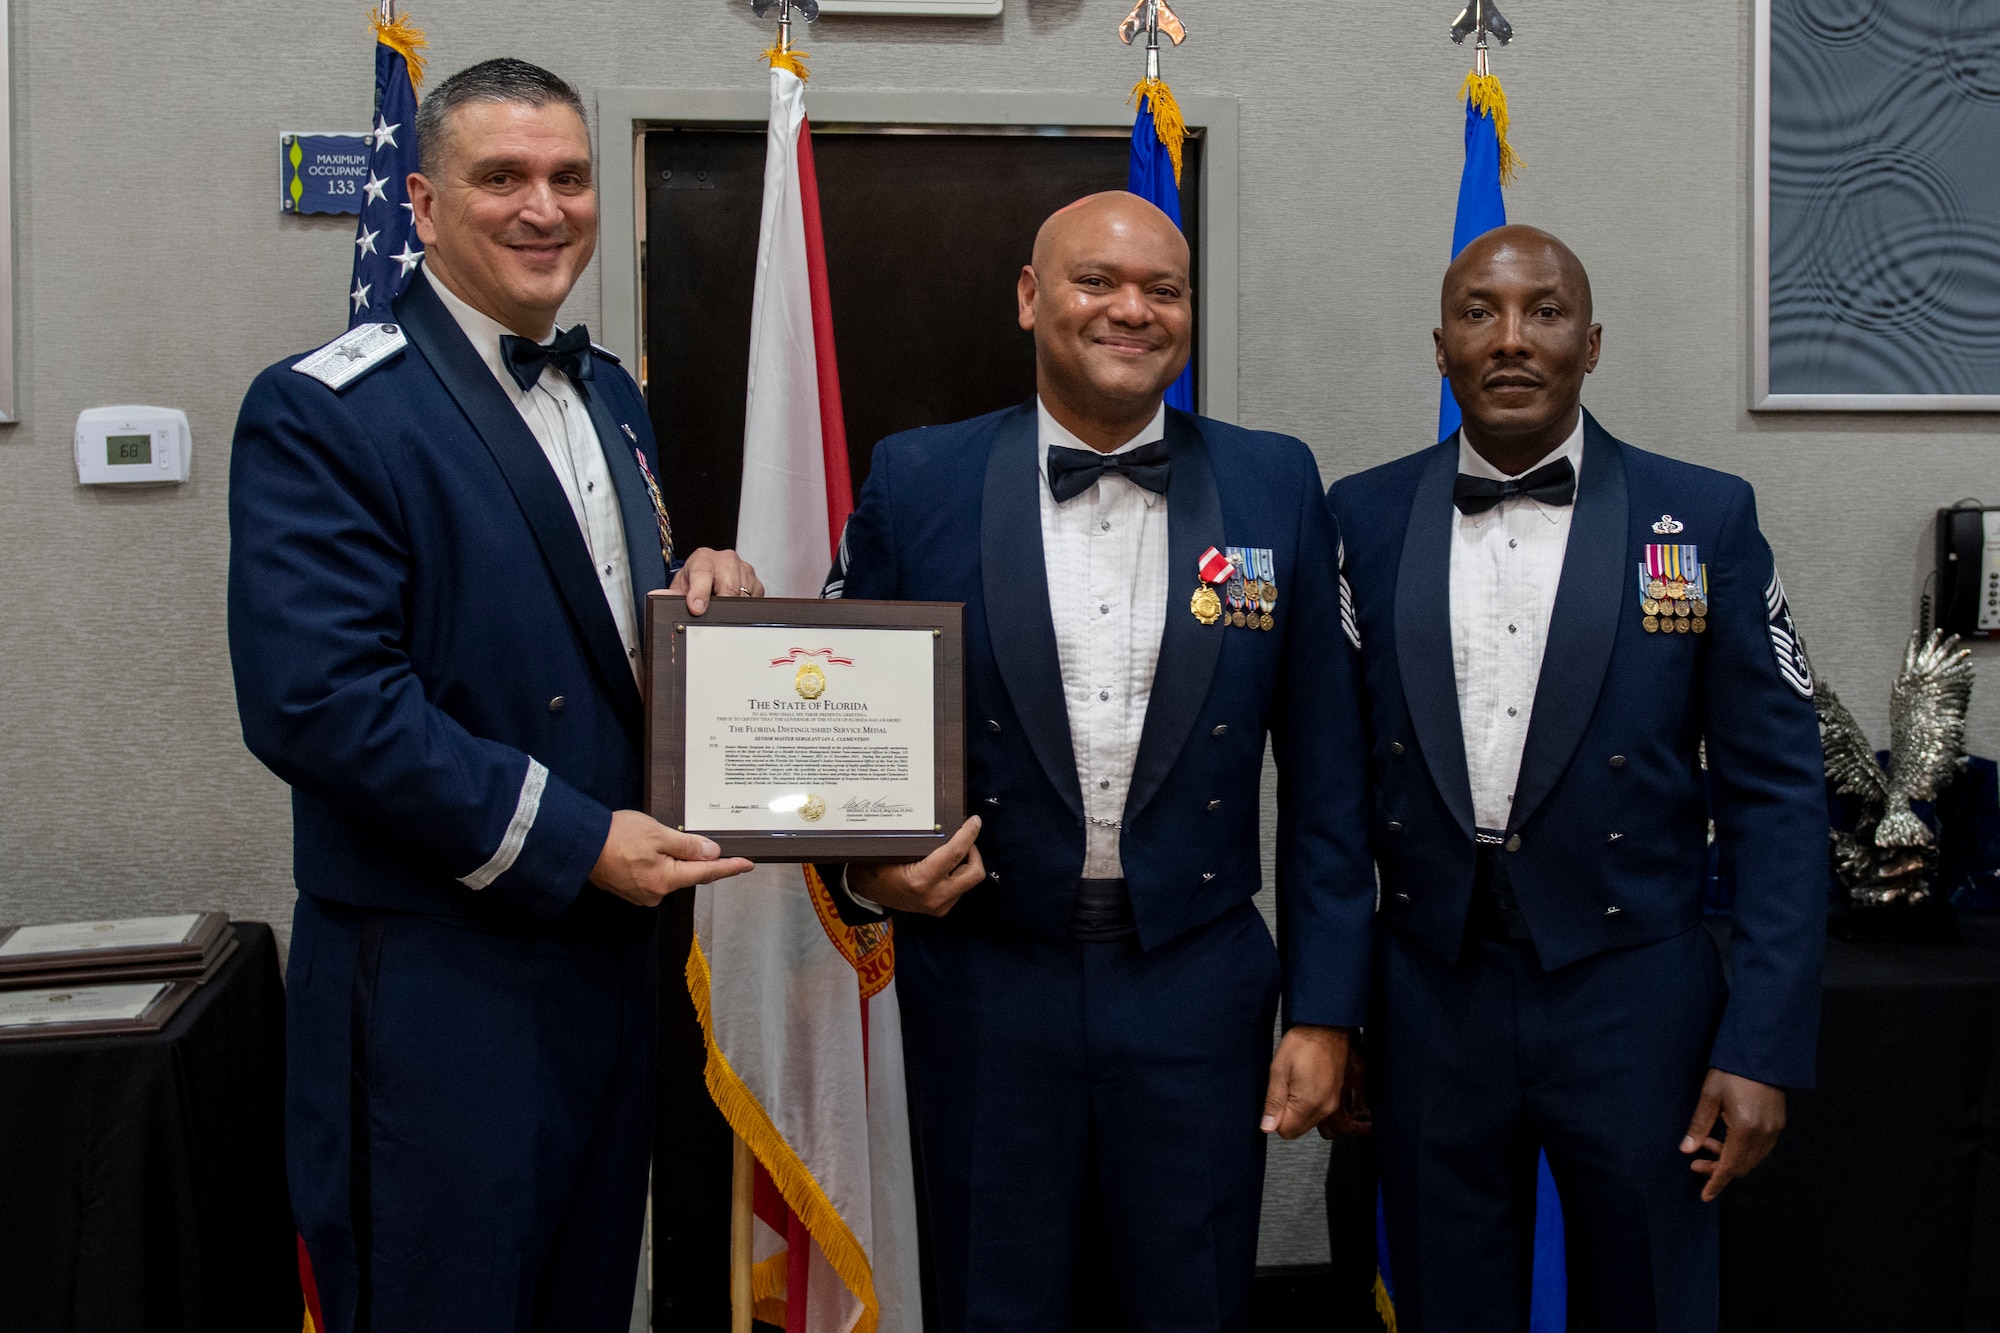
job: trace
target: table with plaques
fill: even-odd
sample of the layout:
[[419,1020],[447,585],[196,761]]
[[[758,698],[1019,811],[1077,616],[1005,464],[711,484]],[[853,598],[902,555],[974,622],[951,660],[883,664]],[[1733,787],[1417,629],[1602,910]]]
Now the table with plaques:
[[261,922],[225,926],[237,946],[188,992],[158,1029],[0,1041],[0,1158],[6,1182],[0,1216],[0,1324],[11,1333],[131,1333],[138,1330],[297,1330],[303,1315],[283,1154],[283,994],[273,933]]

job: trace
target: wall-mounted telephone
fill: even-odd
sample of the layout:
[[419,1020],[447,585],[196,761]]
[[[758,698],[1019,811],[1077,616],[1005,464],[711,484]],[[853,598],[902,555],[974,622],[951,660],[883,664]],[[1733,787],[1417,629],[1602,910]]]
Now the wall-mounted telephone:
[[1936,528],[1935,614],[1928,619],[1939,629],[1968,638],[2000,637],[2000,509],[1966,505],[1938,510]]

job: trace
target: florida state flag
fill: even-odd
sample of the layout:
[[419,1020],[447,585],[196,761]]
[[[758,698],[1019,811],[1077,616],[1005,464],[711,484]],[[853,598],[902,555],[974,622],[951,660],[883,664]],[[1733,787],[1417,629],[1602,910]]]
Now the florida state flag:
[[[708,1038],[707,1084],[728,1122],[757,1158],[754,1313],[795,1333],[915,1333],[921,1326],[914,1199],[891,925],[848,928],[809,867],[767,866],[698,893],[687,980]],[[815,180],[798,53],[773,53],[768,149],[753,312],[744,466],[737,546],[774,596],[817,596],[852,503]]]

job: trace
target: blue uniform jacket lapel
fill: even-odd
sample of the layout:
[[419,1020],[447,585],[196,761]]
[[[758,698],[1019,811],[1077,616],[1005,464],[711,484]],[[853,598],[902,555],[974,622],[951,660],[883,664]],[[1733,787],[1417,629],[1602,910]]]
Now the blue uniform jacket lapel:
[[630,423],[620,420],[609,403],[602,383],[608,369],[600,363],[598,379],[585,389],[586,403],[617,491],[626,542],[637,617],[634,622],[643,631],[645,598],[649,592],[667,587],[666,563],[652,497],[636,461],[637,437]]
[[1214,473],[1204,439],[1193,417],[1171,409],[1167,414],[1166,442],[1171,463],[1168,502],[1169,531],[1167,608],[1159,655],[1125,809],[1126,820],[1135,818],[1158,791],[1177,760],[1210,690],[1225,635],[1221,624],[1203,625],[1180,602],[1196,586],[1200,556],[1210,547],[1222,547],[1226,537]]
[[395,305],[396,318],[466,415],[501,470],[536,539],[553,578],[621,716],[636,729],[642,722],[643,706],[624,648],[575,516],[547,460],[528,427],[422,273],[417,274]]
[[1450,623],[1450,558],[1453,524],[1452,486],[1457,472],[1458,445],[1455,436],[1437,446],[1419,482],[1412,503],[1399,566],[1395,606],[1395,641],[1406,706],[1422,753],[1437,788],[1469,839],[1475,826],[1456,681]]
[[987,461],[981,509],[981,569],[984,603],[995,660],[1016,713],[1045,772],[1080,823],[1083,811],[1049,599],[1049,587],[1040,521],[1040,479],[1036,412],[1032,401],[1000,421]]
[[1510,827],[1521,828],[1556,785],[1570,761],[1596,709],[1613,650],[1626,589],[1633,578],[1627,558],[1630,516],[1624,449],[1586,413],[1584,451],[1575,507],[1511,811]]

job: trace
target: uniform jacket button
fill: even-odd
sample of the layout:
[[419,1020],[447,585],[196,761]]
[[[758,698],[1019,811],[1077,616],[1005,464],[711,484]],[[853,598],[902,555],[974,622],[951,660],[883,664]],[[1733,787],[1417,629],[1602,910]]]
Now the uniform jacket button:
[[1604,917],[1614,917],[1622,913],[1622,909],[1616,905],[1605,908]]
[[1615,769],[1622,768],[1626,763],[1626,757],[1619,754],[1615,754],[1609,757],[1609,766]]
[[1404,830],[1404,826],[1402,822],[1393,820],[1388,822],[1387,827],[1390,832],[1401,834]]
[[984,802],[986,805],[996,807],[1001,804],[999,797],[987,797]]
[[554,697],[549,701],[548,708],[550,712],[558,712],[565,708],[566,700],[564,696],[559,695]]
[[1212,812],[1220,808],[1222,803],[1220,799],[1215,799],[1208,802],[1206,807],[1208,811]]
[[999,733],[1002,729],[1001,724],[996,720],[989,719],[987,725],[990,731],[994,733]]
[[1609,832],[1607,840],[1610,843],[1614,843],[1619,840],[1624,836],[1621,832]]
[[1510,852],[1518,851],[1521,845],[1521,837],[1517,832],[1509,836],[1504,845],[1504,849]]
[[1212,729],[1211,736],[1219,738],[1226,736],[1228,729],[1227,724],[1219,724]]
[[1391,754],[1395,756],[1400,756],[1404,754],[1406,748],[1399,742],[1392,742],[1390,749]]
[[1216,876],[1214,872],[1203,872],[1201,876],[1202,882],[1206,883],[1213,880]]
[[1406,892],[1397,892],[1394,897],[1401,903],[1407,904],[1412,901],[1411,895]]

